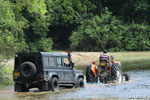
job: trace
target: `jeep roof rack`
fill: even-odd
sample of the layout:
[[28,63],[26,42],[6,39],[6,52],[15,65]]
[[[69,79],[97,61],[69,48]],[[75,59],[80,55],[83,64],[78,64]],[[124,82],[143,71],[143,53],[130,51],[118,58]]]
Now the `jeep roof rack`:
[[51,52],[18,52],[20,53],[15,53],[19,56],[25,56],[36,55],[49,56],[58,56],[69,57],[67,55],[59,53]]

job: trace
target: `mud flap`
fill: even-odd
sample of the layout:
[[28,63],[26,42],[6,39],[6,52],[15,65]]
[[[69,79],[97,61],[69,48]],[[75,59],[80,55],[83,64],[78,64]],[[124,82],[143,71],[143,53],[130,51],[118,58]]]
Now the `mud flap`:
[[25,85],[17,83],[15,83],[14,88],[15,91],[18,92],[29,92],[29,90]]
[[49,87],[48,82],[41,82],[39,88],[40,91],[46,91],[50,90]]
[[15,83],[14,87],[14,91],[17,92],[21,92],[21,88],[22,88],[20,84]]

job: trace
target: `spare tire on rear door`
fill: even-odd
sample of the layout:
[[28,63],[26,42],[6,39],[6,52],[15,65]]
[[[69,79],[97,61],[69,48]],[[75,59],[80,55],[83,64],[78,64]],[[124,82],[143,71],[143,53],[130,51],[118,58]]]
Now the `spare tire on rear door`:
[[36,67],[34,63],[30,62],[25,62],[21,64],[20,67],[21,68],[20,71],[21,75],[26,78],[31,78],[35,75],[37,70],[36,71]]

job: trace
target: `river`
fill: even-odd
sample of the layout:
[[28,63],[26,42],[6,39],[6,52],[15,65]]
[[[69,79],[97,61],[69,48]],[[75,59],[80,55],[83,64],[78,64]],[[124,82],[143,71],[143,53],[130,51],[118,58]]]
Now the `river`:
[[50,91],[46,92],[39,92],[37,91],[39,90],[35,89],[30,90],[30,92],[22,93],[17,93],[13,91],[13,86],[10,86],[3,88],[0,89],[0,100],[59,100],[70,99],[74,100],[90,99],[94,100],[101,99],[99,100],[109,99],[111,100],[116,99],[120,100],[129,99],[137,99],[137,100],[141,99],[145,99],[149,100],[150,98],[150,70],[146,71],[142,70],[144,71],[132,71],[128,72],[130,76],[130,81],[123,81],[123,83],[119,84],[112,83],[110,84],[104,84],[100,83],[96,84],[87,84],[85,81],[85,88],[77,89],[62,89],[58,91],[54,92]]

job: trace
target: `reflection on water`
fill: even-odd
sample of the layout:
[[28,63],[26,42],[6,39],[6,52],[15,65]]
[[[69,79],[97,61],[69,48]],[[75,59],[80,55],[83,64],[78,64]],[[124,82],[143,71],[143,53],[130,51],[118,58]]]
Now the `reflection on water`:
[[13,92],[13,87],[11,86],[0,90],[0,98],[2,98],[5,100],[43,100],[50,100],[69,99],[93,99],[91,100],[100,99],[121,99],[127,99],[132,97],[134,98],[139,97],[137,98],[142,98],[150,96],[150,81],[149,79],[150,75],[150,71],[131,71],[133,72],[129,72],[131,79],[129,82],[124,82],[120,84],[110,83],[112,84],[104,84],[100,83],[96,84],[85,84],[85,88],[79,89],[64,89],[54,92],[49,91],[47,92],[39,92],[35,89],[31,90],[30,92],[22,93],[17,93]]

